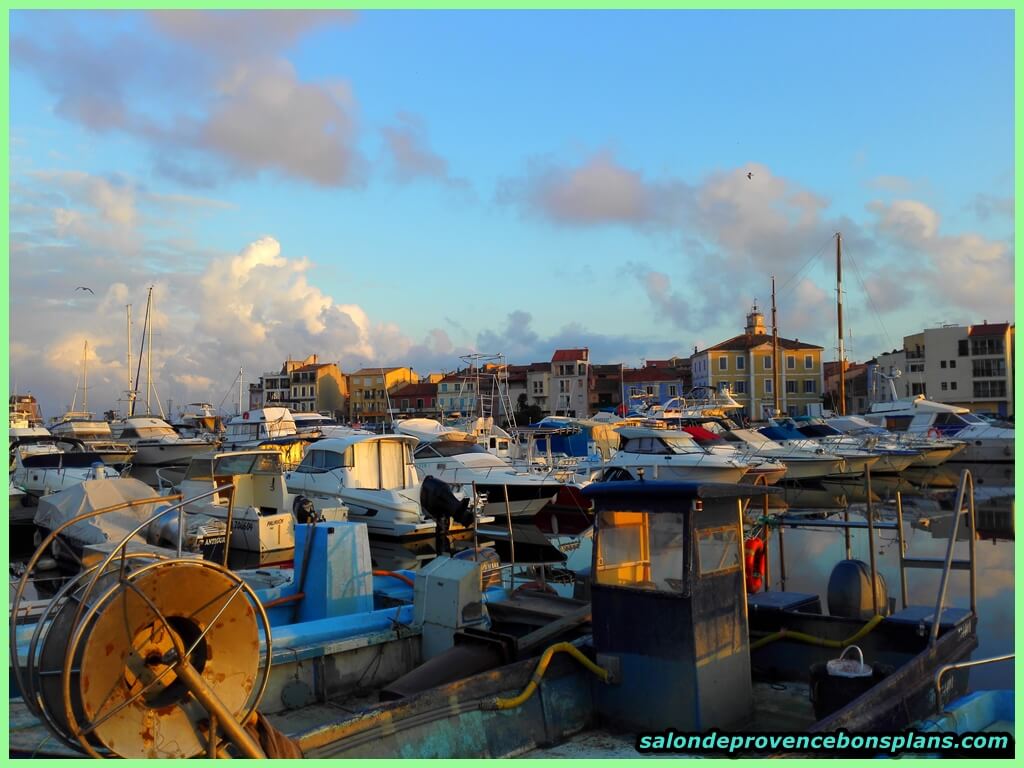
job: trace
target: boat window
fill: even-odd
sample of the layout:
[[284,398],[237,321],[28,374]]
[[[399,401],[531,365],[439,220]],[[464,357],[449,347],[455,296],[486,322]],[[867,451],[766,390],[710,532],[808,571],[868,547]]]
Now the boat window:
[[417,448],[414,455],[418,459],[431,459],[441,456],[430,444],[426,444]]
[[448,457],[470,453],[487,453],[486,449],[482,446],[473,442],[467,441],[438,441],[431,444],[437,454],[443,457]]
[[596,583],[604,585],[679,594],[683,591],[684,518],[681,513],[651,513],[627,511],[604,511],[598,514],[597,538],[595,560]]
[[162,427],[160,426],[150,426],[146,427],[141,427],[137,428],[137,433],[139,437],[150,439],[171,436],[176,436],[177,433],[169,426]]
[[699,572],[702,577],[707,575],[718,574],[738,569],[741,563],[737,531],[734,526],[726,526],[711,528],[703,528],[696,531],[698,563]]
[[322,451],[318,450],[310,450],[293,472],[300,473],[319,473],[324,471],[323,466]]
[[121,438],[138,438],[139,436],[138,432],[134,428],[130,427],[125,427],[119,436]]
[[212,480],[212,460],[208,458],[194,458],[188,466],[184,479],[187,480]]
[[694,441],[688,438],[678,437],[662,438],[655,440],[655,448],[651,453],[662,454],[684,454],[693,452],[695,448]]
[[885,416],[885,427],[891,431],[906,431],[913,417],[908,415],[906,416]]
[[[343,454],[333,451],[317,451],[322,454],[322,470],[327,471],[338,469],[347,466],[351,466],[351,457],[352,453],[351,449],[347,449]],[[348,463],[344,460],[349,457]]]
[[987,422],[978,416],[974,414],[968,413],[963,414],[958,414],[958,417],[963,421],[969,424],[978,424],[985,425]]

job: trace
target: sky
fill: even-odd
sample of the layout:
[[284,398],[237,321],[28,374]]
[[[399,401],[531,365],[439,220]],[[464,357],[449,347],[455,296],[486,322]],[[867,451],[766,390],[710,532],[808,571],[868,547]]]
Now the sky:
[[843,233],[846,355],[860,361],[902,345],[902,336],[936,325],[1013,319],[1013,17],[1010,11],[796,11],[49,12],[19,11],[10,15],[10,385],[37,395],[46,416],[59,415],[75,397],[88,340],[88,406],[96,412],[116,407],[128,385],[126,305],[132,304],[132,367],[137,365],[148,287],[154,286],[152,382],[162,403],[204,401],[232,409],[240,367],[246,382],[312,352],[348,371],[369,365],[412,365],[419,373],[454,369],[468,353],[503,354],[513,364],[548,360],[556,347],[590,347],[592,361],[627,363],[691,353],[741,332],[752,302],[768,310],[775,275],[780,335],[822,345],[835,357],[835,232]]

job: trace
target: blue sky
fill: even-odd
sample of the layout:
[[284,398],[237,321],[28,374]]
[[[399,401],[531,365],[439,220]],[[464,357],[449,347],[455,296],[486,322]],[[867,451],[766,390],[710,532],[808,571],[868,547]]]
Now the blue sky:
[[[772,273],[779,279],[781,334],[835,347],[832,232],[843,230],[849,261],[846,304],[852,356],[862,360],[899,344],[903,335],[937,323],[1011,320],[1013,259],[1013,21],[1011,12],[433,12],[343,14],[16,12],[11,17],[11,219],[12,373],[54,413],[70,401],[84,338],[90,340],[90,389],[99,405],[111,405],[125,384],[124,303],[141,318],[147,285],[157,285],[157,383],[163,398],[218,400],[241,364],[252,373],[277,367],[284,355],[317,352],[348,370],[369,363],[412,363],[421,371],[454,367],[465,351],[504,352],[514,362],[548,359],[555,345],[588,345],[601,363],[684,354],[737,333],[752,299],[767,304]],[[96,289],[95,299],[73,289],[83,283]]]

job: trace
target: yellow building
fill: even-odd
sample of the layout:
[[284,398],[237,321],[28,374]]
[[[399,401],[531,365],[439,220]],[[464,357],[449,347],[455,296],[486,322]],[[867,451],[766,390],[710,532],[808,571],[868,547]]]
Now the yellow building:
[[772,414],[775,406],[774,369],[778,365],[779,411],[794,416],[816,414],[821,407],[823,387],[822,347],[795,340],[778,337],[778,361],[774,360],[772,336],[765,327],[763,314],[755,306],[748,316],[744,333],[691,355],[691,367],[694,386],[708,386],[716,389],[723,383],[728,384],[735,400],[745,407],[742,415],[755,421],[762,421]]
[[390,421],[389,410],[390,393],[399,387],[419,380],[415,371],[409,367],[391,367],[387,368],[364,368],[348,375],[348,383],[351,405],[350,416],[351,422],[370,423],[386,423]]

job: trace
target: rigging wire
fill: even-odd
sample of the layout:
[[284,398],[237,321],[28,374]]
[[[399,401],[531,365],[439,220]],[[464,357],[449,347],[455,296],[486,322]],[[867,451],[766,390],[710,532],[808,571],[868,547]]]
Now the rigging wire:
[[[786,280],[778,290],[777,295],[781,297],[786,294],[787,289],[792,290],[796,287],[798,278],[800,278],[809,265],[817,260],[831,244],[833,235],[827,241],[801,266],[799,270]],[[792,283],[792,288],[789,287]]]

